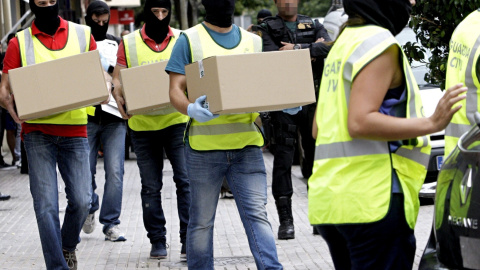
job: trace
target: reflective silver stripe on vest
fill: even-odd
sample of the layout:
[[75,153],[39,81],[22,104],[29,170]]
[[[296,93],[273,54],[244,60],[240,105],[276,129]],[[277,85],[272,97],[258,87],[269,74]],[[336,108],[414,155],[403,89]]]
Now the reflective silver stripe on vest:
[[[25,46],[25,55],[27,63],[27,66],[30,65],[36,64],[35,58],[35,54],[33,46],[33,39],[31,34],[29,30],[27,29],[28,30],[24,30]],[[71,27],[73,25],[77,35],[79,44],[80,52],[81,53],[86,52],[87,48],[87,43],[85,37],[85,29],[83,26],[69,23],[68,25],[69,25],[69,30],[74,30],[70,29],[70,25]],[[67,42],[68,44],[68,40],[67,38]]]
[[317,145],[315,152],[315,160],[318,160],[334,158],[351,157],[367,155],[378,154],[389,154],[388,142],[358,139],[353,139],[355,140],[344,142],[338,142],[327,144]]
[[376,34],[362,42],[355,50],[347,60],[344,66],[344,82],[345,94],[347,105],[349,104],[349,100],[350,96],[353,71],[353,64],[357,61],[378,44],[392,37],[390,32],[386,31],[383,31],[377,34]]
[[430,156],[429,154],[422,153],[420,148],[416,147],[412,149],[408,149],[403,147],[401,147],[394,153],[398,155],[414,161],[426,167],[428,167]]
[[445,135],[448,136],[457,137],[455,138],[460,138],[460,136],[469,131],[471,127],[470,125],[453,123],[450,122],[445,131]]
[[131,63],[126,63],[130,65],[129,67],[137,67],[138,65],[138,60],[136,44],[136,37],[137,33],[135,32],[131,35],[129,35],[125,38],[129,39],[127,40],[129,52],[129,62]]
[[[406,73],[408,87],[407,89],[407,93],[410,98],[409,107],[410,114],[410,118],[420,118],[417,114],[416,107],[416,98],[417,98],[415,94],[414,87],[415,87],[413,83],[414,81],[410,72],[406,72],[405,68],[402,69],[404,69],[404,73]],[[428,139],[426,135],[421,137],[420,137],[423,141],[423,142],[422,146],[426,146],[428,143]],[[402,58],[403,62],[402,63],[402,68],[404,65],[406,60]],[[402,57],[407,57],[403,54],[402,52]],[[424,117],[423,115],[420,117]]]
[[29,29],[25,29],[27,30],[24,30],[25,45],[24,43],[25,49],[25,55],[27,63],[27,66],[35,64],[35,55],[33,45],[33,41],[32,36]]
[[171,106],[173,107],[164,108],[166,109],[155,110],[151,112],[145,113],[142,115],[148,115],[152,116],[161,115],[166,115],[177,112],[179,111],[175,109],[175,107]]
[[192,62],[194,62],[204,59],[203,55],[204,55],[201,41],[198,30],[195,28],[188,29],[190,30],[183,32],[186,33],[189,41],[192,55]]
[[87,50],[87,44],[85,35],[85,29],[83,26],[75,24],[70,24],[69,22],[69,26],[74,25],[75,29],[78,39],[80,49],[80,53],[86,52]]
[[[472,48],[470,56],[468,62],[465,75],[465,86],[468,87],[466,102],[466,114],[467,118],[471,124],[475,124],[474,115],[478,110],[478,89],[474,83],[474,79],[472,75],[472,71],[474,71],[476,63],[474,63],[476,52],[478,51],[480,44],[480,35],[476,41],[473,48]],[[459,134],[455,134],[455,137],[460,137],[463,133]]]
[[261,39],[257,39],[254,37],[252,37],[253,46],[254,48],[254,52],[262,52],[263,48],[262,44],[262,40]]
[[206,135],[222,135],[238,133],[247,132],[258,131],[254,123],[247,124],[241,123],[229,123],[227,124],[220,124],[213,126],[212,125],[204,126],[192,125],[189,130],[189,136]]

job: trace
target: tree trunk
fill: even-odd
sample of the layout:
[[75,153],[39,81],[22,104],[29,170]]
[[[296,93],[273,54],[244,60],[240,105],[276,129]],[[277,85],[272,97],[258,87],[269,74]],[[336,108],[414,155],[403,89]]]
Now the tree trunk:
[[189,0],[181,0],[179,1],[180,13],[180,26],[182,30],[184,30],[188,28],[188,19],[187,10],[188,6],[187,1]]
[[196,0],[189,0],[189,25],[192,26],[198,24],[198,7],[200,3],[200,1]]

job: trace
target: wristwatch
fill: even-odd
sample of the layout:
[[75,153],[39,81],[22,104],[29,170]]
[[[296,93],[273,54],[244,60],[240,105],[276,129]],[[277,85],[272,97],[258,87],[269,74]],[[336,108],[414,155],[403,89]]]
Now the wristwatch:
[[296,50],[301,49],[301,45],[299,44],[294,44],[293,49]]

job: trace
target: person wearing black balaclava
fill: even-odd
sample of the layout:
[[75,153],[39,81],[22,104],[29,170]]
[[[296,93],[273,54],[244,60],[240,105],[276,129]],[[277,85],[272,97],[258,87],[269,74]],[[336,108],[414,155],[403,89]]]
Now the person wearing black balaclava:
[[[314,103],[302,107],[301,110],[288,109],[290,110],[268,112],[268,120],[272,131],[265,134],[271,134],[270,141],[272,149],[275,148],[272,175],[272,194],[274,198],[280,223],[277,236],[279,240],[295,239],[295,232],[292,205],[293,188],[292,181],[292,166],[295,161],[295,156],[300,144],[302,150],[299,156],[302,174],[306,179],[311,175],[314,159],[315,143],[311,135],[312,125],[316,104]],[[277,51],[303,49],[308,49],[312,59],[311,64],[316,94],[320,84],[321,74],[323,73],[324,61],[330,49],[329,45],[325,43],[331,41],[328,33],[324,26],[307,16],[298,13],[299,0],[274,0],[278,10],[277,16],[266,18],[259,27],[263,42],[263,51]]]
[[412,269],[415,256],[416,243],[414,229],[419,209],[419,191],[426,174],[430,152],[428,135],[444,129],[461,106],[453,105],[466,97],[461,84],[451,87],[439,102],[434,114],[427,118],[422,115],[422,103],[418,87],[407,59],[394,35],[398,33],[406,26],[414,0],[344,0],[343,5],[349,18],[325,60],[325,68],[320,89],[312,135],[316,138],[316,158],[312,175],[308,181],[308,210],[309,220],[326,241],[336,269],[378,269],[401,270]]
[[191,203],[187,239],[187,261],[189,269],[214,269],[213,237],[215,214],[223,179],[225,178],[234,196],[257,269],[283,269],[278,259],[274,236],[266,211],[265,204],[267,200],[267,178],[261,148],[264,144],[263,136],[254,123],[259,113],[245,113],[230,115],[214,115],[204,106],[207,96],[201,96],[191,104],[186,95],[187,89],[185,71],[185,66],[211,56],[261,52],[261,38],[231,23],[236,5],[234,0],[202,0],[206,12],[205,21],[183,32],[176,44],[166,68],[170,78],[170,102],[180,112],[191,117],[185,136],[185,154],[190,185]]
[[[102,145],[103,156],[105,163],[105,179],[104,192],[99,219],[103,227],[102,231],[105,235],[105,239],[115,242],[126,240],[124,233],[119,229],[122,200],[125,151],[126,123],[116,109],[108,105],[96,105],[98,106],[87,108],[88,116],[88,122],[87,127],[90,150],[89,160],[91,173],[92,185],[92,198],[91,207],[82,229],[85,233],[89,234],[93,232],[96,225],[95,212],[100,209],[100,203],[99,196],[95,191],[97,186],[95,178],[98,153]],[[102,65],[105,71],[110,74],[112,73],[116,64],[117,54],[120,38],[114,36],[107,33],[110,17],[110,9],[106,3],[102,1],[92,1],[87,8],[85,18],[86,24],[92,29],[92,34],[96,41]],[[105,106],[109,109],[108,112],[103,110]],[[115,103],[112,97],[109,101]],[[111,114],[113,109],[117,114]]]
[[[183,136],[188,118],[177,111],[169,109],[157,112],[150,112],[146,115],[127,116],[123,106],[125,102],[122,92],[119,76],[120,70],[168,60],[175,43],[180,35],[180,31],[169,26],[171,15],[171,0],[146,0],[143,11],[145,23],[141,29],[124,36],[120,45],[117,55],[117,63],[113,75],[114,90],[113,94],[121,114],[128,122],[130,129],[130,134],[140,173],[142,189],[141,194],[144,226],[151,244],[150,258],[157,259],[167,258],[166,230],[165,226],[166,220],[162,205],[161,192],[163,184],[163,157],[165,152],[169,159],[173,170],[173,177],[177,191],[177,206],[180,224],[180,258],[186,258],[186,248],[187,226],[189,219],[190,195],[189,180],[187,175],[183,145]],[[158,86],[159,91],[168,91],[168,84]]]
[[[97,48],[89,27],[69,22],[58,16],[58,2],[54,0],[45,1],[39,0],[30,0],[29,5],[35,17],[31,27],[19,32],[9,43],[4,62],[3,76],[0,86],[0,105],[8,110],[15,121],[22,124],[22,136],[28,161],[29,180],[44,258],[47,269],[77,269],[77,260],[75,251],[80,240],[79,236],[83,224],[88,214],[91,197],[91,175],[88,162],[87,115],[85,109],[72,110],[62,113],[26,121],[19,119],[14,107],[14,98],[9,83],[9,70],[43,62],[52,61],[60,58],[94,50]],[[63,223],[60,221],[58,203],[57,166],[65,184],[66,197],[68,202]],[[31,91],[36,91],[33,83]],[[30,43],[28,51],[24,48]],[[82,40],[77,36],[85,36]],[[26,59],[36,59],[33,62]]]

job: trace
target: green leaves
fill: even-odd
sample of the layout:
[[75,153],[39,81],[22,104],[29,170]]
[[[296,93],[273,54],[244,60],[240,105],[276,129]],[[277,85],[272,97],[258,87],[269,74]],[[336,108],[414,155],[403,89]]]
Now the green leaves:
[[[416,34],[419,42],[428,50],[432,50],[432,55],[429,59],[429,65],[430,72],[426,74],[425,79],[427,82],[438,85],[443,89],[445,88],[446,64],[448,58],[449,42],[452,34],[456,27],[463,19],[480,6],[480,0],[417,0],[413,10],[411,20],[409,24]],[[416,60],[422,48],[413,44],[407,44],[404,48],[409,61]]]

